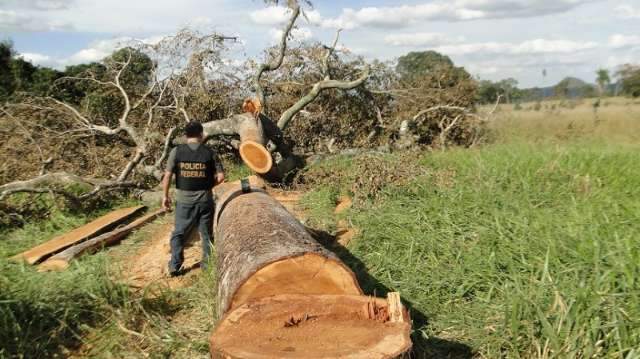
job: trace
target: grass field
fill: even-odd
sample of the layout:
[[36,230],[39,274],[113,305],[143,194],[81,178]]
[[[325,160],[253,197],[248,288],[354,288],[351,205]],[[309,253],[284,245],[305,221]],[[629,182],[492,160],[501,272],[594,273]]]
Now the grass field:
[[[305,171],[313,179],[303,200],[312,228],[333,232],[337,226],[333,210],[339,195],[355,195],[354,207],[340,216],[359,230],[359,235],[345,248],[337,248],[337,253],[356,273],[366,292],[381,295],[390,290],[400,291],[414,318],[415,357],[492,358],[640,358],[640,131],[640,107],[624,99],[609,99],[610,104],[600,106],[597,120],[588,101],[570,109],[544,102],[539,110],[503,105],[490,123],[493,143],[473,149],[452,149],[445,151],[389,154],[372,157],[333,157]],[[28,268],[6,262],[7,256],[86,220],[62,215],[51,221],[4,233],[0,248],[0,357],[22,353],[26,357],[68,355],[67,348],[81,343],[96,357],[207,357],[206,339],[213,320],[215,273],[204,274],[192,287],[153,295],[136,294],[109,279],[105,253],[82,259],[68,273],[41,275]],[[144,241],[145,233],[137,233],[130,242]],[[42,286],[42,278],[57,285]]]
[[[518,144],[494,145],[477,151],[459,150],[422,155],[417,162],[427,169],[427,174],[400,188],[389,183],[377,201],[360,203],[347,217],[362,233],[349,249],[351,262],[364,276],[368,291],[382,294],[390,289],[399,291],[412,307],[417,324],[414,338],[420,353],[444,354],[452,350],[464,357],[468,351],[483,357],[640,357],[640,281],[640,172],[638,148],[579,144],[565,146]],[[311,194],[307,205],[322,207],[348,188],[317,188],[319,194]],[[392,155],[388,160],[391,167],[395,160]]]

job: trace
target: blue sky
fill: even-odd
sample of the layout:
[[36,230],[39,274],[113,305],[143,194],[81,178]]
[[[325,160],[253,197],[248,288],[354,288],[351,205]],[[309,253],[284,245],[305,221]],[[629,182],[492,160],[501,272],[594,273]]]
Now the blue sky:
[[[545,86],[555,83],[565,76],[574,76],[593,82],[595,69],[602,67],[614,70],[621,64],[640,61],[640,0],[414,0],[398,1],[376,0],[338,1],[314,1],[314,8],[306,10],[307,18],[298,22],[297,38],[330,42],[337,28],[343,29],[340,45],[368,58],[390,60],[407,52],[431,49],[447,54],[458,64],[466,67],[471,73],[484,79],[496,80],[508,77],[515,77],[522,86]],[[98,60],[108,54],[124,38],[138,38],[150,41],[173,33],[186,26],[205,31],[215,31],[241,37],[242,43],[235,56],[258,56],[261,50],[272,43],[287,16],[285,8],[267,8],[261,1],[239,0],[228,1],[214,0],[0,0],[0,39],[11,38],[17,50],[26,58],[38,64],[59,67],[77,63]],[[548,76],[541,76],[544,68]]]

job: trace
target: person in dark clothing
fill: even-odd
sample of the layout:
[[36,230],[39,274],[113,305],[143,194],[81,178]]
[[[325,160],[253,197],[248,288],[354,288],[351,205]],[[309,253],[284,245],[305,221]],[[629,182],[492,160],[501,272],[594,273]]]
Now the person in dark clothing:
[[197,225],[201,236],[202,242],[203,255],[201,265],[206,268],[211,251],[212,235],[212,223],[215,206],[212,191],[214,186],[224,181],[224,171],[222,165],[214,151],[203,145],[203,127],[199,122],[191,121],[185,128],[187,143],[177,146],[171,151],[168,159],[162,184],[164,193],[162,207],[169,211],[173,203],[168,192],[174,175],[176,179],[176,199],[175,228],[170,239],[171,253],[171,258],[169,262],[169,275],[174,276],[181,274],[182,268],[185,236],[191,228]]

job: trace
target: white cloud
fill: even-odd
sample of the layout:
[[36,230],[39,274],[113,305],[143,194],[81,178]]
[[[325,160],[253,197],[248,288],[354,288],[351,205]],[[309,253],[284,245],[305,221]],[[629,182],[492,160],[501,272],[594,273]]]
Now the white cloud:
[[45,31],[70,30],[71,26],[67,23],[55,20],[47,20],[39,17],[17,12],[12,10],[0,10],[0,30],[9,32],[12,31],[26,32]]
[[155,44],[164,38],[163,36],[154,36],[142,39],[136,39],[129,37],[121,37],[104,40],[94,41],[89,46],[74,53],[68,57],[62,58],[56,58],[44,54],[28,52],[19,54],[23,59],[37,65],[46,66],[61,69],[66,66],[100,61],[107,57],[117,50],[136,43]]
[[458,43],[464,41],[464,37],[453,37],[440,33],[407,33],[405,34],[397,34],[387,35],[384,39],[384,43],[394,46],[424,47],[429,47],[440,46],[453,43]]
[[19,55],[26,61],[28,61],[34,64],[47,66],[51,64],[53,62],[51,57],[50,56],[37,53],[23,53]]
[[514,55],[551,54],[567,54],[596,48],[598,44],[594,42],[578,42],[567,40],[556,40],[537,39],[525,41],[520,43],[488,42],[480,43],[467,43],[455,45],[447,45],[436,47],[435,50],[449,55],[495,54]]
[[615,10],[619,17],[626,19],[640,19],[640,9],[636,8],[631,5],[627,4],[623,4],[616,7]]
[[[400,28],[418,24],[425,21],[446,21],[451,22],[484,19],[516,18],[533,17],[566,12],[585,3],[599,0],[463,0],[445,1],[441,0],[423,4],[382,7],[367,7],[359,9],[344,8],[339,16],[335,18],[324,18],[314,13],[312,23],[325,27],[349,29],[364,27]],[[256,23],[273,24],[281,23],[286,17],[286,9],[274,7],[252,14],[252,18]]]
[[630,47],[640,46],[640,36],[636,35],[629,35],[615,34],[609,37],[609,46],[615,49],[629,48]]
[[55,10],[66,9],[70,7],[76,0],[3,0],[7,6],[17,7],[26,9],[41,10]]
[[[311,30],[307,28],[293,28],[290,35],[293,41],[304,41],[309,39],[313,37],[313,34]],[[279,42],[283,34],[283,30],[271,28],[269,31],[270,36],[273,43]]]
[[270,26],[283,24],[290,18],[291,14],[291,10],[287,8],[278,6],[272,6],[251,12],[249,15],[252,21],[257,24],[264,25],[270,25]]

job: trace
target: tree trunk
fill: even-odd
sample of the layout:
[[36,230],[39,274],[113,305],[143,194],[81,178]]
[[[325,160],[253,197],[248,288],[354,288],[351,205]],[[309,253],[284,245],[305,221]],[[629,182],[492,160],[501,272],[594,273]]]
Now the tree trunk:
[[280,294],[344,294],[361,295],[362,292],[353,273],[334,255],[313,239],[302,224],[295,219],[284,207],[260,188],[253,187],[251,193],[243,193],[239,183],[231,183],[216,187],[217,205],[216,217],[214,222],[216,251],[218,256],[218,312],[219,316],[241,305],[250,300]]
[[218,291],[218,316],[222,318],[211,338],[211,355],[216,358],[312,357],[325,358],[349,357],[358,358],[392,358],[406,352],[411,346],[409,335],[411,327],[409,317],[395,295],[388,301],[364,296],[353,272],[333,254],[313,239],[302,224],[278,202],[266,193],[259,183],[252,182],[249,191],[243,189],[239,182],[220,185],[216,188],[217,208],[214,220],[215,242],[217,255]]
[[159,216],[165,213],[165,210],[160,209],[142,217],[125,226],[80,243],[69,248],[51,257],[39,265],[39,271],[59,271],[68,268],[70,261],[86,253],[93,252],[103,247],[109,246],[117,243],[127,236],[131,232],[154,220]]

